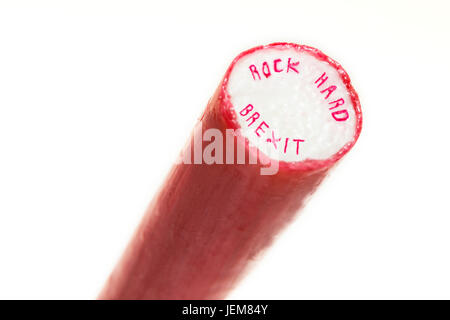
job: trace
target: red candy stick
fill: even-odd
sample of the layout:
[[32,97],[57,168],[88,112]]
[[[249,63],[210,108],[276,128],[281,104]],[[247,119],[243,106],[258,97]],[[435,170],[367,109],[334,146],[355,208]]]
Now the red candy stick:
[[351,84],[348,76],[339,64],[314,48],[288,43],[277,43],[266,46],[257,47],[240,54],[232,63],[206,109],[179,161],[172,169],[161,189],[153,200],[120,261],[109,278],[99,297],[101,299],[223,299],[242,276],[249,264],[291,220],[338,160],[352,148],[361,131],[362,119],[358,97]]

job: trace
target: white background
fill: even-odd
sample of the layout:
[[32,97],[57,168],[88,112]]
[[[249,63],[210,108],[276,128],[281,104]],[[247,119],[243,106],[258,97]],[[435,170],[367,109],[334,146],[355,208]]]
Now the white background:
[[450,118],[449,61],[450,3],[443,1],[260,1],[38,1],[0,1],[0,298],[95,298],[120,255],[150,200],[162,181],[229,64],[236,55],[248,48],[277,41],[290,41],[317,47],[341,63],[350,75],[361,99],[364,121],[362,134],[357,144],[325,182],[296,221],[289,227],[229,298],[263,299],[342,298],[450,298],[449,122]]

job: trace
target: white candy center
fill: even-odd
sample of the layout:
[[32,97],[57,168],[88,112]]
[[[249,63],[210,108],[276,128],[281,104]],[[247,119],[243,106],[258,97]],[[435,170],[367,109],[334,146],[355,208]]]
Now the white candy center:
[[301,52],[293,48],[280,47],[258,50],[241,58],[234,67],[230,75],[227,88],[243,134],[251,143],[272,158],[291,162],[309,159],[327,159],[338,151],[354,137],[356,123],[354,107],[346,88],[336,69],[328,63],[307,52]]

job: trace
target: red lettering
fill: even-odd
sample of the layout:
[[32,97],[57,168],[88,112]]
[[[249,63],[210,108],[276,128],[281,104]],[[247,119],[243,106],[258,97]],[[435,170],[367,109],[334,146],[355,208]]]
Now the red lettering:
[[276,138],[275,135],[274,131],[272,129],[272,138],[269,138],[265,141],[268,142],[272,142],[272,145],[273,143],[275,149],[277,149],[277,142],[281,141],[281,138]]
[[259,125],[255,131],[255,132],[259,138],[260,136],[261,135],[257,132],[260,130],[263,132],[261,133],[265,133],[264,129],[261,127],[264,126],[267,128],[269,128],[269,127],[266,122],[262,121],[260,125]]
[[321,91],[320,92],[320,93],[324,93],[324,92],[328,91],[328,93],[325,98],[325,99],[329,99],[328,98],[332,92],[336,90],[337,88],[337,87],[333,85]]
[[248,105],[240,111],[240,115],[242,116],[246,116],[249,112],[253,110],[253,105],[250,104]]
[[341,98],[338,99],[338,100],[328,103],[331,104],[335,104],[335,106],[329,108],[329,110],[331,110],[337,108],[339,106],[344,104],[346,102]]
[[282,61],[281,59],[275,59],[274,62],[274,71],[277,72],[281,72],[284,70],[282,69],[278,69],[278,63]]
[[264,62],[262,65],[262,71],[265,77],[268,78],[271,74],[269,66],[267,62]]
[[299,65],[299,61],[291,63],[291,58],[288,58],[287,72],[289,72],[290,69],[296,72],[297,73],[299,73],[297,69],[294,68]]
[[247,125],[250,126],[260,117],[260,114],[257,112],[256,112],[252,114],[246,121],[253,120]]
[[320,82],[317,86],[318,89],[328,78],[328,75],[327,77],[325,72],[313,83],[317,84],[320,80]]
[[299,144],[300,142],[304,142],[304,140],[300,139],[293,139],[294,142],[297,142],[296,154],[298,155],[299,153]]
[[254,65],[250,65],[249,68],[250,70],[254,80],[256,80],[255,73],[258,77],[260,81],[261,79],[261,78],[258,71],[257,70],[256,66]]
[[[345,110],[342,110],[336,111],[332,113],[333,118],[337,121],[343,121],[347,120],[349,116],[347,110],[343,109]],[[340,115],[343,115],[341,118]]]

